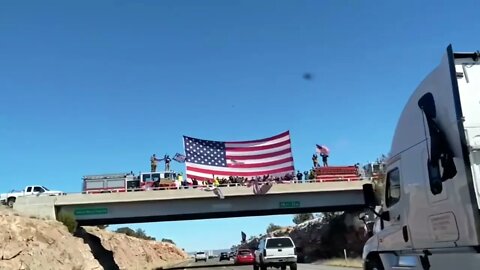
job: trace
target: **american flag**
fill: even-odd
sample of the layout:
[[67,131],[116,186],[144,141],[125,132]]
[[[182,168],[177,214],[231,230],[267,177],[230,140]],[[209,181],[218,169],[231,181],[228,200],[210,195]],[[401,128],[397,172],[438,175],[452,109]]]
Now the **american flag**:
[[173,156],[173,160],[175,160],[180,163],[184,163],[185,162],[186,156],[179,153],[176,153],[174,157]]
[[212,179],[213,175],[220,178],[232,176],[251,177],[269,175],[280,176],[294,172],[294,167],[289,130],[285,132],[268,138],[250,141],[225,142],[206,140],[184,136],[184,146],[186,154],[186,173],[188,179],[206,180]]

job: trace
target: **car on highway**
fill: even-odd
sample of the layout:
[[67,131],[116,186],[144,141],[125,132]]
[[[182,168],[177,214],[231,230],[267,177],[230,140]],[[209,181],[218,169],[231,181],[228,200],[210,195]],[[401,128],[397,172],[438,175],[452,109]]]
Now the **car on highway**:
[[236,253],[237,252],[232,251],[228,253],[230,254],[229,255],[230,259],[233,259],[235,257]]
[[250,265],[254,263],[255,259],[254,255],[252,251],[248,249],[242,249],[238,250],[235,257],[234,258],[234,264],[237,265]]
[[260,240],[259,244],[255,251],[255,257],[253,265],[253,270],[265,270],[269,267],[273,267],[280,268],[283,270],[289,265],[290,270],[297,270],[297,261],[296,248],[294,243],[292,239],[289,237],[282,236],[284,237],[266,237]]
[[207,259],[207,256],[205,252],[196,252],[195,257],[195,262],[201,261],[205,261],[206,263]]
[[230,258],[227,252],[221,252],[220,256],[219,257],[219,261],[228,260],[229,262]]

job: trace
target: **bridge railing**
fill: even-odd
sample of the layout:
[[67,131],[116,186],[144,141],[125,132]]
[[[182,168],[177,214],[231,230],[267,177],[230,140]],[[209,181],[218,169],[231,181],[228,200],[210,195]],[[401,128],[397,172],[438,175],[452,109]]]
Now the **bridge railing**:
[[252,188],[254,185],[261,186],[268,184],[301,184],[316,183],[339,182],[350,182],[367,181],[371,181],[373,177],[366,177],[344,178],[340,177],[336,179],[321,180],[323,179],[296,180],[270,181],[260,181],[256,183],[252,182],[235,183],[227,183],[216,185],[210,184],[206,185],[200,184],[201,185],[175,186],[152,187],[140,188],[123,188],[103,190],[101,189],[95,190],[91,190],[80,192],[83,194],[114,193],[131,192],[153,191],[170,190],[183,190],[188,189],[209,190],[213,189],[217,187],[221,188],[240,187]]

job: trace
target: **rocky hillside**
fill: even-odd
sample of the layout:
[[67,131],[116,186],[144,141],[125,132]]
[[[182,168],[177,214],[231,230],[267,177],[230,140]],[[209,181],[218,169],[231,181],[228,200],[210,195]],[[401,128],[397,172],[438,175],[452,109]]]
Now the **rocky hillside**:
[[179,262],[186,260],[188,256],[185,252],[181,250],[174,245],[169,243],[153,241],[154,240],[145,240],[129,236],[100,229],[96,227],[84,227],[85,231],[90,234],[90,238],[97,238],[99,242],[104,249],[113,253],[113,258],[119,269],[152,269],[158,267],[164,266],[167,264]]
[[21,216],[6,208],[0,207],[0,256],[0,269],[70,269],[74,270],[107,269],[150,269],[162,266],[166,264],[185,260],[188,255],[172,244],[143,240],[120,234],[110,232],[93,227],[80,228],[77,232],[76,237],[71,235],[63,224],[57,221],[39,219]]
[[289,234],[297,245],[301,248],[301,252],[305,257],[306,260],[311,260],[336,257],[343,257],[344,248],[347,250],[349,257],[357,257],[361,256],[364,244],[367,239],[364,229],[364,224],[358,219],[356,214],[346,213],[332,219],[325,224],[318,219],[305,222],[295,227]]
[[[275,236],[287,235],[291,237],[299,249],[299,256],[306,261],[336,257],[343,257],[343,250],[346,249],[349,257],[357,257],[361,256],[362,249],[367,238],[364,231],[364,225],[357,217],[357,213],[345,213],[335,217],[327,222],[323,222],[319,219],[310,220],[295,226],[287,227],[271,232]],[[258,245],[258,238],[254,238],[241,248],[251,248]]]
[[79,269],[83,269],[87,270],[94,269],[103,269],[97,260],[95,260],[88,245],[84,244],[82,239],[74,237],[69,233],[64,225],[56,221],[50,221],[40,220],[33,218],[19,216],[8,209],[0,207],[0,248],[1,252],[0,269]]

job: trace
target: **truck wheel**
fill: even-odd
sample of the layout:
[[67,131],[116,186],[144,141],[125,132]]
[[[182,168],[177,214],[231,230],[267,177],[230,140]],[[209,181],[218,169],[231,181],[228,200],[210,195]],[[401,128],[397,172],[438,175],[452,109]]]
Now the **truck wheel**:
[[283,265],[281,266],[281,270],[286,270],[287,268],[287,266]]
[[369,256],[367,257],[365,261],[365,270],[382,270],[386,269],[384,268],[380,258],[378,255],[374,254],[375,255]]
[[290,265],[290,270],[297,270],[297,263],[294,263]]
[[12,197],[13,198],[8,198],[7,202],[7,206],[11,208],[13,208],[13,206],[16,200],[16,198]]

